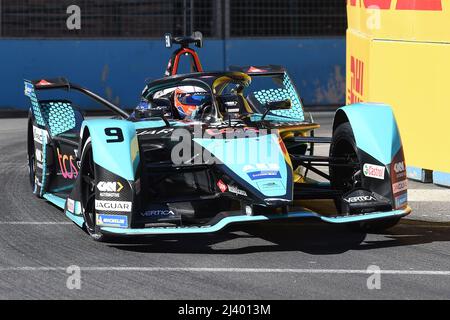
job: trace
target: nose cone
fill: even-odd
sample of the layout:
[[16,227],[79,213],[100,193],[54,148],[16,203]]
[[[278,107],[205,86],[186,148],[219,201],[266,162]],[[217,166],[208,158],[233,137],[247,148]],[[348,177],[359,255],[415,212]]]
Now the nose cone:
[[267,134],[254,137],[250,137],[230,139],[194,139],[194,141],[206,149],[217,159],[219,163],[226,166],[235,176],[240,183],[248,189],[254,189],[256,194],[264,200],[269,198],[271,203],[275,201],[287,201],[292,200],[292,171],[286,160],[279,143],[278,136],[274,134]]

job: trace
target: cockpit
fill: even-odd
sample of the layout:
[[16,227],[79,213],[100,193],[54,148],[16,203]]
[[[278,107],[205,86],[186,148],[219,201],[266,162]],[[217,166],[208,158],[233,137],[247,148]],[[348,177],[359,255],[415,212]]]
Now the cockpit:
[[[207,73],[196,73],[167,77],[163,79],[154,81],[145,87],[143,92],[141,104],[137,107],[134,114],[139,115],[154,114],[156,109],[168,119],[187,121],[198,121],[208,123],[222,122],[232,119],[240,119],[254,115],[261,115],[265,113],[267,104],[273,101],[288,100],[292,102],[292,109],[271,111],[270,115],[279,119],[294,120],[303,120],[303,111],[300,99],[287,74],[283,73],[250,76],[242,72],[211,72]],[[253,85],[252,78],[256,79]]]

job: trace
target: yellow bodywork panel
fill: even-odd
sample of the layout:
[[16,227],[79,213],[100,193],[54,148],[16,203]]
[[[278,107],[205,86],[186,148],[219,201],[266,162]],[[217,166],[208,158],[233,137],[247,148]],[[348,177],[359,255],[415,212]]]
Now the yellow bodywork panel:
[[395,0],[373,0],[369,3],[378,3],[386,7],[379,9],[366,8],[368,1],[360,0],[349,0],[347,5],[349,27],[347,33],[347,104],[361,101],[386,103],[392,106],[399,125],[407,163],[410,166],[450,173],[450,114],[448,80],[450,73],[450,1],[443,0],[421,1]]

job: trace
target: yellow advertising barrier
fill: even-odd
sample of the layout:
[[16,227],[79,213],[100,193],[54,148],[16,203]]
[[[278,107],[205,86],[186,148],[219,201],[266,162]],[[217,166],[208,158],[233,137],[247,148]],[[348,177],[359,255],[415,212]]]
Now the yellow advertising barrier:
[[347,43],[347,104],[361,101],[382,102],[392,105],[399,124],[408,166],[409,177],[424,181],[429,170],[433,170],[433,183],[450,186],[450,28],[450,1],[444,0],[348,0],[347,5],[348,18]]

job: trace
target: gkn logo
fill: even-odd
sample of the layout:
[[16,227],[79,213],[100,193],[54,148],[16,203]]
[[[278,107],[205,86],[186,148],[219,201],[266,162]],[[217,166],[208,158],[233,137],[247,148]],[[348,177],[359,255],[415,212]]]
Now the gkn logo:
[[397,172],[397,174],[405,171],[405,163],[402,161],[394,164],[394,170],[396,174]]
[[123,189],[123,185],[119,182],[108,182],[100,181],[97,185],[98,190],[102,192],[119,192]]

